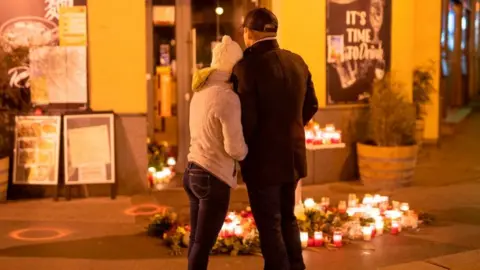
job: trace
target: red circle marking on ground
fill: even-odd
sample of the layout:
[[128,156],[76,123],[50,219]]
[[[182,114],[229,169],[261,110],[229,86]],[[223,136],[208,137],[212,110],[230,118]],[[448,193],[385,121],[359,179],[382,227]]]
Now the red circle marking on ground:
[[[139,204],[141,205],[136,205],[129,208],[124,211],[124,214],[130,216],[149,216],[161,213],[163,213],[166,211],[167,207],[161,206],[154,204]],[[140,209],[145,209],[143,208],[150,209],[152,210],[144,211]]]
[[[27,229],[22,229],[14,231],[9,233],[9,237],[10,237],[17,240],[28,241],[46,241],[59,239],[64,237],[70,234],[70,232],[65,230],[53,228],[25,228]],[[51,232],[55,233],[51,236],[39,237],[31,237],[21,236],[24,234],[29,232]]]

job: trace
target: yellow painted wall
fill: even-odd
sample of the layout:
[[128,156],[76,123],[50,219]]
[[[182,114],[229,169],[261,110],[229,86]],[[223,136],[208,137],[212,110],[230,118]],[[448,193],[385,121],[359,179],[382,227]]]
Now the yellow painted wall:
[[404,83],[406,96],[411,99],[412,95],[413,72],[414,66],[413,62],[414,52],[414,43],[415,19],[415,6],[414,2],[418,2],[418,0],[392,0],[392,16],[391,59],[391,71],[393,76],[400,82]]
[[278,16],[279,22],[279,35],[278,37],[281,47],[292,51],[301,55],[305,60],[309,66],[315,86],[316,92],[320,107],[324,107],[326,104],[326,40],[325,30],[326,0],[306,0],[298,1],[272,0],[272,11]]
[[88,2],[88,10],[90,65],[89,75],[90,79],[90,93],[91,109],[96,110],[113,110],[118,113],[146,113],[146,50],[145,1],[137,0],[93,0]]
[[427,64],[430,60],[435,62],[434,66],[436,70],[435,76],[435,84],[437,87],[437,91],[431,95],[432,103],[427,106],[427,114],[425,121],[425,138],[429,140],[437,140],[439,136],[439,120],[440,116],[439,101],[440,71],[439,72],[440,62],[440,45],[441,23],[442,1],[434,0],[424,0],[420,1],[415,1],[415,8],[416,12],[415,17],[415,38],[414,65],[419,66]]

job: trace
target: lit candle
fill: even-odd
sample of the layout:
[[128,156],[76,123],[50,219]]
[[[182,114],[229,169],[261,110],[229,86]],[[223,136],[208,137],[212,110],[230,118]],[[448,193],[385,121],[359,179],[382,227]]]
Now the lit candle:
[[332,135],[331,140],[332,144],[340,144],[341,142],[341,133],[339,132],[334,132]]
[[315,208],[316,204],[314,200],[312,198],[308,198],[304,201],[304,205],[306,209],[311,209]]
[[355,215],[357,211],[357,208],[348,208],[346,211],[348,215],[349,217],[350,215],[350,217]]
[[400,206],[400,210],[404,212],[405,212],[409,211],[410,207],[409,209],[409,204],[407,203],[401,203]]
[[341,247],[343,245],[342,240],[342,233],[338,231],[336,231],[335,233],[334,231],[333,239],[333,243],[335,247]]
[[327,126],[326,124],[325,131],[330,132],[334,132],[335,130],[335,126],[332,124],[328,124]]
[[356,207],[357,205],[357,198],[355,194],[349,194],[348,199],[348,207]]
[[376,220],[375,225],[376,232],[378,235],[382,235],[384,230],[384,221],[380,218]]
[[308,236],[308,232],[300,232],[300,239],[302,247],[303,248],[309,247],[308,246],[308,242],[309,238]]
[[319,247],[323,245],[323,233],[321,232],[315,232],[314,235],[314,246]]
[[175,158],[171,157],[170,156],[167,160],[167,165],[172,167],[176,165],[176,161]]
[[391,233],[392,235],[396,235],[398,234],[400,229],[400,225],[399,225],[398,221],[394,220],[392,220],[391,227]]
[[362,203],[365,205],[372,205],[373,203],[373,198],[370,194],[366,194],[364,198],[363,199]]
[[306,131],[305,136],[307,145],[308,144],[310,144],[314,142],[315,136],[314,132],[309,130],[310,131]]
[[362,229],[362,230],[364,241],[370,241],[372,237],[372,227],[370,226],[364,226]]
[[341,213],[345,213],[347,208],[347,205],[346,201],[340,201],[338,207],[339,212]]
[[234,232],[235,236],[239,237],[243,235],[244,229],[243,231],[243,227],[239,226],[236,226],[234,230]]

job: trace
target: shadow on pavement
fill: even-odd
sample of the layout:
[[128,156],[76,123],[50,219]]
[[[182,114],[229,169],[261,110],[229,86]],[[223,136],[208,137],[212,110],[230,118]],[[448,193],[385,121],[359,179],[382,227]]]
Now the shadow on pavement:
[[33,244],[29,244],[21,246],[12,247],[0,250],[0,256],[7,257],[48,257],[76,259],[113,260],[148,259],[158,259],[177,258],[171,256],[167,247],[163,244],[161,240],[155,238],[149,237],[142,233],[135,235],[122,235],[67,241]]

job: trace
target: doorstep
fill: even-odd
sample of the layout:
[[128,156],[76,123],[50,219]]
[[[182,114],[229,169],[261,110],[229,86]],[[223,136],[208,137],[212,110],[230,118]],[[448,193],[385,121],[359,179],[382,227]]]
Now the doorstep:
[[472,113],[473,109],[470,105],[469,107],[464,107],[452,110],[448,112],[447,116],[442,122],[440,128],[441,135],[452,135],[455,133],[456,129],[458,126],[460,124]]

